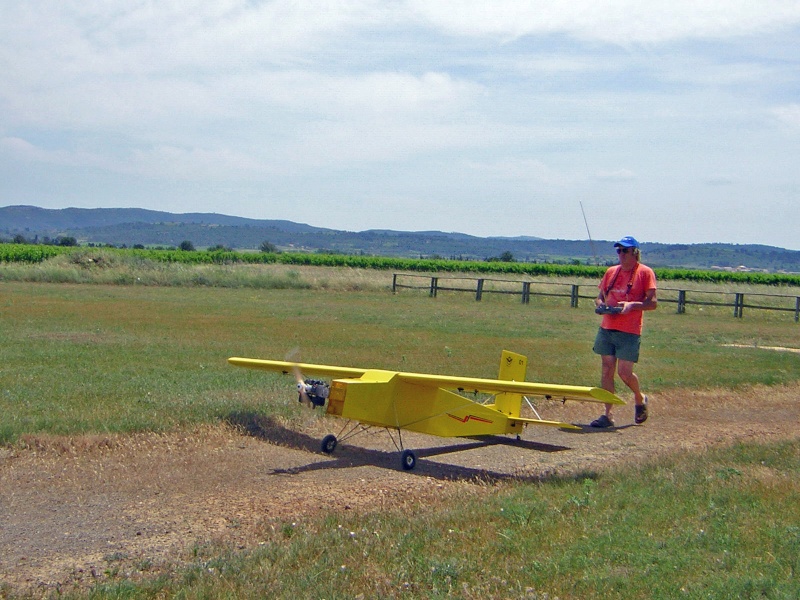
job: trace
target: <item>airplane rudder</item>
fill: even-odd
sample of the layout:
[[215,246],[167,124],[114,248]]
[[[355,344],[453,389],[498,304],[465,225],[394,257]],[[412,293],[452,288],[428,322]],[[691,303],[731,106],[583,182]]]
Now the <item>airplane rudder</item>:
[[509,381],[525,381],[527,368],[527,357],[523,355],[506,350],[502,350],[498,379]]

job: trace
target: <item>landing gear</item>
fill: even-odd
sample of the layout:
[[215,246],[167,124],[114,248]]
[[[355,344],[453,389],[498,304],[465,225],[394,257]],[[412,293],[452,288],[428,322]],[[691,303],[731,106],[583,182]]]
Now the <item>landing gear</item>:
[[323,453],[327,454],[331,454],[335,449],[337,445],[337,439],[335,435],[329,434],[324,437],[321,443],[321,449]]
[[416,462],[416,458],[414,454],[411,450],[403,450],[401,454],[401,464],[403,469],[408,471],[414,469]]
[[[409,471],[415,468],[416,464],[416,457],[413,451],[405,449],[400,452],[401,466],[403,470]],[[321,451],[325,454],[332,454],[337,447],[339,441],[336,435],[329,434],[322,439],[320,447]],[[344,440],[352,436],[352,431],[341,438]],[[398,450],[402,449],[402,445],[398,445]]]

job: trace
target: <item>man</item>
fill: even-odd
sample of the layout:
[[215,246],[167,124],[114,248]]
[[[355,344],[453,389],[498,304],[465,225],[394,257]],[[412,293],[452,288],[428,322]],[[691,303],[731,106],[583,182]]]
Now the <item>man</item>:
[[[614,244],[619,260],[619,264],[607,270],[598,287],[600,291],[595,303],[597,313],[604,315],[592,350],[602,358],[601,388],[615,393],[615,371],[634,395],[635,407],[635,422],[640,425],[647,420],[647,396],[641,392],[638,376],[633,372],[634,364],[638,362],[643,321],[643,312],[656,309],[656,278],[653,270],[640,262],[640,246],[636,239],[628,235]],[[606,428],[614,426],[611,404],[605,404],[605,414],[591,423],[592,427]]]

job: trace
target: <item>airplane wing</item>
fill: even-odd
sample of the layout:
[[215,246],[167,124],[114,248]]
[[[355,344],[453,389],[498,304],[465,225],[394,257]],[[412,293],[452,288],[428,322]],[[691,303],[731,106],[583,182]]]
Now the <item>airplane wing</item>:
[[524,382],[450,376],[431,375],[412,373],[398,373],[397,377],[403,381],[419,385],[440,387],[446,389],[470,392],[497,393],[503,392],[520,394],[526,396],[535,396],[559,398],[582,401],[624,405],[625,401],[614,394],[601,388],[594,387]]
[[325,365],[267,360],[236,357],[232,357],[227,360],[232,365],[243,367],[274,371],[288,374],[299,368],[303,374],[312,374],[326,376],[336,378],[359,378],[367,372],[367,369],[361,369],[345,367]]
[[440,387],[445,389],[472,392],[495,393],[507,392],[530,396],[551,397],[582,401],[615,404],[626,404],[619,397],[601,388],[593,387],[538,383],[424,374],[353,368],[347,367],[235,357],[227,359],[231,365],[287,373],[291,373],[298,367],[303,374],[312,374],[337,378],[361,378],[370,373],[369,379],[380,374],[384,380],[393,376],[408,383],[429,387]]

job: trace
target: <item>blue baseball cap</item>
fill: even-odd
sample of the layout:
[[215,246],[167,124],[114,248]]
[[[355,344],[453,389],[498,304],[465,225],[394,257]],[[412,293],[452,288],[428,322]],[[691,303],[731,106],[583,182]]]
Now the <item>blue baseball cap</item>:
[[639,243],[634,237],[629,236],[624,237],[614,244],[614,247],[639,248]]

